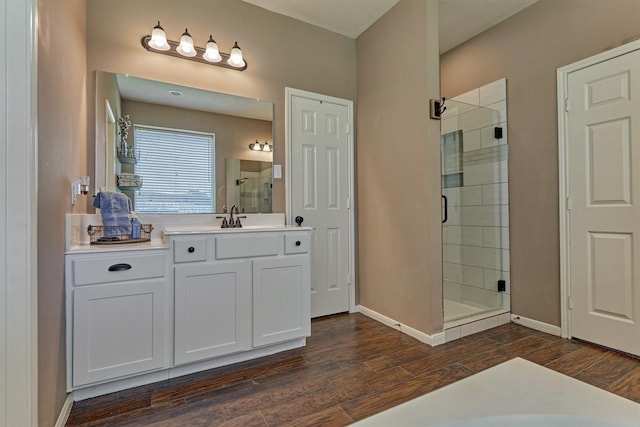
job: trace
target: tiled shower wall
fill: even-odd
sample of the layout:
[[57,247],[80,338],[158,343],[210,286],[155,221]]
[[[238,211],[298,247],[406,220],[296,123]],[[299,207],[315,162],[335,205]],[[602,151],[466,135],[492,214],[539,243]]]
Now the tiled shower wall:
[[[510,309],[508,170],[506,79],[502,79],[461,95],[452,100],[485,108],[471,108],[467,105],[450,102],[442,119],[442,135],[462,130],[462,186],[443,188],[443,193],[448,199],[448,221],[443,225],[444,295],[446,299],[483,307]],[[497,293],[497,282],[500,278],[506,281],[506,292]],[[494,138],[494,127],[502,127],[502,139]]]

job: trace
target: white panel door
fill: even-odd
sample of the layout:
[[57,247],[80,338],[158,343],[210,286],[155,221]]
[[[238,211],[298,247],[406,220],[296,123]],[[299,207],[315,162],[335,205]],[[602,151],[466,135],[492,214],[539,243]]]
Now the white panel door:
[[175,267],[175,365],[182,364],[247,350],[251,347],[251,261],[235,261],[212,264],[183,265]]
[[300,216],[304,218],[304,224],[314,227],[311,246],[311,316],[315,317],[349,311],[350,260],[350,215],[349,211],[350,175],[348,144],[349,140],[349,108],[345,105],[299,96],[292,96],[290,105],[291,177],[291,219]]
[[570,209],[569,213],[570,235],[570,286],[570,327],[572,336],[640,356],[640,51],[635,51],[568,74],[568,109],[567,118]]

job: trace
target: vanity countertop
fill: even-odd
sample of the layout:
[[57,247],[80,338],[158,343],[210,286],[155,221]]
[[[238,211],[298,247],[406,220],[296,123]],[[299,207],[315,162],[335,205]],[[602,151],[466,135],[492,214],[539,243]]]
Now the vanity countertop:
[[310,231],[314,228],[306,226],[280,225],[256,226],[245,226],[241,228],[222,228],[218,226],[188,225],[177,225],[173,226],[167,226],[163,227],[163,232],[165,236],[192,234],[223,234],[236,233],[259,232],[290,231]]
[[157,238],[153,237],[150,241],[138,243],[133,243],[111,244],[106,245],[83,243],[74,245],[70,245],[66,252],[67,254],[101,252],[119,252],[145,249],[152,250],[163,250],[168,248],[167,242],[162,238]]

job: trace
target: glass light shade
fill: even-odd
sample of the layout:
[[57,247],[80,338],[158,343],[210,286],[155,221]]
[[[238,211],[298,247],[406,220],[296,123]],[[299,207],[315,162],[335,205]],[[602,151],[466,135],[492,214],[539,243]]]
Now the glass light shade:
[[166,51],[171,48],[167,42],[166,35],[162,27],[161,28],[160,23],[158,20],[158,24],[154,28],[151,35],[151,38],[148,44],[152,48],[156,50]]
[[262,148],[259,142],[257,140],[256,142],[249,145],[249,148],[254,151],[261,151],[262,149]]
[[186,28],[181,37],[180,43],[176,50],[180,54],[187,57],[192,57],[196,55],[196,51],[195,50],[193,41]]
[[236,41],[232,49],[231,48],[230,56],[227,62],[230,65],[237,68],[244,67],[246,64],[243,58],[242,52],[238,45]]
[[222,59],[219,53],[219,50],[217,44],[210,34],[210,37],[207,43],[205,53],[202,58],[209,62],[220,62]]
[[272,151],[271,148],[267,142],[265,142],[264,147],[263,145],[262,151],[266,152],[270,152]]

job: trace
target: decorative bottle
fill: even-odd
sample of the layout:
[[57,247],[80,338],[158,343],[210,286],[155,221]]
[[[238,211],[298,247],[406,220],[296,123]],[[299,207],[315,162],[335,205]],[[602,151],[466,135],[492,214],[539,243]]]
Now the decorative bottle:
[[135,211],[131,211],[131,238],[133,239],[137,239],[141,238],[141,224],[138,219]]

